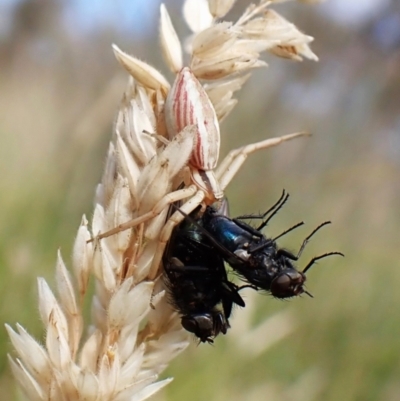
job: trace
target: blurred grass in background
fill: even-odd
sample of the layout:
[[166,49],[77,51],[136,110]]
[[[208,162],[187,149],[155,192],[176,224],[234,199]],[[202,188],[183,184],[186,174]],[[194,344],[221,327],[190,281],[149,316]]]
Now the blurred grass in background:
[[[315,298],[302,297],[285,303],[261,294],[244,293],[250,306],[234,314],[232,331],[225,337],[217,339],[215,346],[193,346],[173,363],[167,373],[176,377],[164,394],[165,400],[275,400],[293,401],[400,400],[400,290],[399,232],[400,228],[400,23],[400,6],[396,0],[382,2],[380,9],[361,20],[331,18],[327,7],[287,4],[277,7],[287,18],[316,39],[313,48],[322,61],[294,63],[269,57],[270,67],[256,72],[239,96],[239,105],[223,125],[223,155],[230,149],[264,138],[305,130],[312,132],[314,137],[294,141],[250,157],[227,191],[233,215],[265,210],[278,198],[284,187],[291,195],[290,201],[268,226],[268,233],[273,235],[303,219],[307,225],[280,240],[280,245],[296,251],[305,236],[322,221],[333,220],[333,225],[323,229],[307,247],[299,266],[304,266],[313,255],[338,249],[346,254],[346,259],[328,258],[312,268],[308,276],[308,288]],[[51,281],[59,246],[67,262],[82,213],[90,216],[95,187],[100,178],[107,144],[111,136],[112,124],[127,78],[114,59],[110,47],[111,42],[162,69],[157,40],[158,2],[118,1],[108,19],[102,20],[95,9],[83,20],[78,18],[79,3],[50,0],[22,0],[3,9],[1,23],[7,21],[7,28],[0,29],[0,222],[0,254],[1,322],[19,322],[38,338],[43,337],[36,306],[36,276],[44,276]],[[2,400],[20,400],[6,362],[6,354],[11,349],[5,330],[1,330],[0,390]],[[181,1],[165,1],[180,34],[185,32],[179,17]],[[291,334],[268,350],[268,342],[287,323],[292,329]],[[260,335],[253,328],[279,312],[270,327]],[[247,2],[239,1],[234,10],[242,10]],[[126,21],[130,10],[134,19]]]

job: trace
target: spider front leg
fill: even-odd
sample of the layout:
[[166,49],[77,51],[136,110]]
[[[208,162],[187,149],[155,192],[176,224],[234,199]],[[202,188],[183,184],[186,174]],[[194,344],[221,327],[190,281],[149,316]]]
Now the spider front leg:
[[195,185],[190,185],[189,187],[178,190],[165,195],[162,199],[160,199],[152,209],[148,212],[142,215],[127,222],[120,224],[112,229],[103,233],[98,234],[96,237],[87,242],[91,242],[95,239],[99,240],[110,236],[116,234],[120,232],[134,227],[151,219],[155,217],[159,214],[167,207],[171,204],[178,201],[183,199],[188,198],[196,194],[197,188]]
[[173,229],[184,220],[185,216],[181,211],[187,215],[194,211],[203,201],[206,196],[205,192],[202,190],[198,190],[188,201],[179,207],[179,210],[175,211],[165,224],[160,234],[159,240],[155,254],[153,258],[152,263],[149,274],[149,279],[152,280],[157,276],[161,260],[162,260],[163,254],[167,244],[171,236]]
[[255,151],[279,145],[283,142],[302,136],[309,136],[310,134],[306,132],[300,132],[286,135],[279,137],[267,139],[262,141],[247,145],[229,152],[228,154],[216,170],[216,177],[222,190],[224,190],[236,174],[248,156]]

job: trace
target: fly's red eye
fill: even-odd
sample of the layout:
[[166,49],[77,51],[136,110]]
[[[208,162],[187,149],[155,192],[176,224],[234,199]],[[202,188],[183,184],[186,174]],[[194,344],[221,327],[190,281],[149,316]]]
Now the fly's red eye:
[[289,269],[286,271],[282,272],[272,281],[271,286],[271,291],[272,295],[278,298],[286,298],[301,294],[303,291],[302,285],[305,280],[305,276],[301,273],[293,269]]

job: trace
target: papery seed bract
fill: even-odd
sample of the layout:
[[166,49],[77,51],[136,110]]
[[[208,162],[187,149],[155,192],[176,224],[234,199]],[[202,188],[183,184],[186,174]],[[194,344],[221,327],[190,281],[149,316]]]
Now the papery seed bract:
[[53,366],[59,369],[63,369],[71,360],[71,354],[67,339],[64,335],[63,331],[59,327],[56,314],[51,314],[49,317],[49,323],[47,327],[46,338],[46,347],[48,352],[49,358]]
[[38,287],[39,301],[39,310],[42,321],[47,329],[50,322],[51,316],[57,323],[58,329],[62,332],[65,337],[68,338],[68,323],[64,313],[60,305],[57,301],[53,293],[47,283],[43,278],[39,277],[37,280]]
[[193,73],[188,67],[184,67],[178,74],[172,87],[168,94],[165,106],[165,116],[168,133],[171,139],[189,125],[195,125],[197,129],[193,151],[189,162],[195,167],[202,170],[211,170],[215,168],[218,161],[220,145],[220,133],[218,120],[213,106],[207,94],[202,86]]
[[82,347],[82,351],[81,351],[79,363],[83,370],[88,371],[96,371],[96,366],[101,345],[103,337],[101,331],[97,329],[90,336],[85,342]]
[[28,397],[33,401],[40,401],[44,400],[46,396],[45,392],[37,382],[19,359],[14,360],[11,356],[8,356],[9,364],[10,362],[11,369],[17,381]]
[[214,62],[204,66],[205,62],[201,67],[194,68],[196,75],[204,79],[214,80],[224,78],[234,73],[237,73],[251,69],[263,67],[267,65],[264,61],[252,58],[240,57],[233,59],[228,59]]
[[238,32],[231,29],[232,23],[230,22],[222,22],[199,33],[193,38],[192,47],[193,56],[204,58],[216,57],[227,49],[234,45],[238,38]]
[[99,399],[99,381],[97,377],[93,372],[86,370],[85,371],[81,370],[77,378],[77,383],[76,385],[79,390],[80,399],[84,400],[88,400],[90,401]]
[[104,208],[107,207],[109,199],[111,199],[113,193],[114,187],[114,178],[116,174],[117,170],[117,163],[118,161],[114,144],[110,143],[107,153],[102,181],[97,185],[95,197],[95,204],[101,204]]
[[183,7],[183,13],[185,20],[189,27],[193,32],[199,32],[207,28],[211,25],[213,21],[213,17],[210,12],[209,6],[207,0],[186,0]]
[[78,315],[79,312],[76,300],[73,286],[70,275],[63,261],[60,250],[59,250],[57,255],[56,276],[57,286],[60,299],[65,313],[72,315]]
[[169,84],[166,80],[155,68],[140,60],[134,57],[127,54],[119,49],[117,45],[112,45],[114,52],[115,56],[122,66],[140,83],[145,87],[155,90],[162,88],[166,93],[169,88]]
[[140,370],[142,363],[145,350],[145,346],[146,345],[142,344],[136,347],[129,357],[125,360],[121,370],[121,375],[120,380],[122,383],[127,382],[127,385],[129,385],[132,377],[135,377]]
[[148,399],[150,397],[168,384],[173,380],[172,378],[168,378],[161,381],[148,385],[140,391],[133,396],[133,397],[129,399],[132,401],[140,401]]
[[210,0],[208,1],[209,5],[209,9],[214,18],[221,18],[227,14],[230,10],[235,2],[235,0]]
[[84,295],[86,291],[89,279],[90,269],[90,265],[92,258],[93,250],[92,244],[86,242],[91,238],[89,231],[87,227],[87,220],[84,214],[74,243],[72,255],[72,261],[73,269],[77,282],[80,296]]
[[182,51],[180,42],[175,30],[170,19],[168,12],[164,4],[161,4],[160,9],[160,36],[161,48],[166,62],[170,69],[176,73],[181,69],[183,65],[182,56]]
[[[132,288],[133,282],[133,277],[129,277],[116,292],[111,299],[108,311],[109,317],[109,326],[118,330],[129,324],[132,324],[135,320],[140,321],[139,317],[145,314],[148,310],[150,302],[150,299],[154,284],[151,282],[144,282],[139,284]],[[129,305],[135,305],[135,308],[126,308],[126,303]]]
[[[14,347],[19,354],[25,361],[25,365],[35,379],[45,381],[51,379],[51,371],[50,362],[47,354],[43,347],[32,338],[23,327],[18,324],[17,323],[18,333],[13,330],[7,323],[5,326]],[[31,357],[31,359],[27,358]]]
[[110,252],[107,247],[101,247],[101,245],[98,241],[96,244],[95,242],[95,247],[93,255],[93,274],[100,280],[101,280],[107,290],[112,291],[115,289],[116,279],[113,273],[112,266],[113,266],[112,259]]

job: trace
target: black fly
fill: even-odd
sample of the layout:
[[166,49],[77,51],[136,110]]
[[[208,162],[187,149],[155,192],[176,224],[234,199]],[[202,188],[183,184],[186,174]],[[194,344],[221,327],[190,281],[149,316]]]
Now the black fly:
[[246,306],[238,292],[240,288],[228,280],[222,256],[204,236],[204,230],[191,218],[185,220],[174,230],[163,258],[165,282],[168,289],[171,303],[181,316],[182,326],[188,331],[194,334],[203,342],[212,343],[214,338],[220,333],[225,334],[230,326],[229,321],[233,305]]
[[[221,256],[233,269],[243,279],[254,289],[269,291],[275,298],[287,298],[304,294],[312,295],[303,288],[306,280],[306,273],[316,261],[331,255],[345,256],[339,252],[329,252],[312,258],[302,271],[298,271],[293,262],[299,259],[307,243],[316,232],[324,226],[332,222],[327,221],[321,224],[308,235],[303,242],[297,254],[293,254],[287,250],[278,247],[276,240],[305,223],[301,222],[291,227],[272,239],[266,238],[261,231],[286,202],[289,196],[283,191],[281,199],[262,215],[245,215],[232,219],[221,213],[213,207],[207,206],[200,218],[185,215],[187,220],[197,227],[198,231],[202,233],[202,246],[208,246]],[[256,229],[242,220],[261,219],[261,223]]]
[[[313,235],[321,228],[330,223],[329,221],[322,223],[305,238],[297,254],[292,253],[277,246],[276,240],[304,223],[299,223],[272,239],[267,238],[260,232],[281,208],[290,196],[284,192],[278,202],[262,215],[246,215],[233,219],[221,214],[212,207],[207,207],[201,219],[201,224],[209,235],[206,235],[208,243],[213,245],[219,252],[226,262],[246,281],[254,288],[269,291],[275,298],[288,298],[305,293],[311,296],[303,287],[306,280],[306,273],[316,261],[331,255],[344,255],[339,252],[329,252],[312,258],[302,271],[298,271],[293,263],[299,259],[306,245]],[[262,219],[261,224],[255,228],[244,222],[247,219]]]

